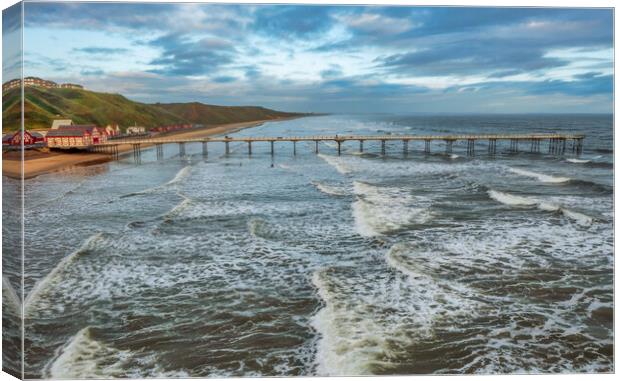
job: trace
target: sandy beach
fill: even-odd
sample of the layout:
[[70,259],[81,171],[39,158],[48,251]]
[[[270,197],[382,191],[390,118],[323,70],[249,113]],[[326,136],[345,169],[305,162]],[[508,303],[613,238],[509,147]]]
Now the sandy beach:
[[[47,173],[74,166],[85,166],[103,163],[114,159],[111,155],[103,153],[84,152],[76,153],[64,153],[55,151],[46,154],[38,152],[36,154],[27,152],[23,163],[24,175],[24,179],[32,178]],[[207,127],[200,129],[167,133],[161,136],[185,138],[198,138],[231,133],[247,128],[255,127],[267,122],[286,120],[292,118],[282,118],[278,119],[261,120],[248,122],[234,123]],[[3,154],[2,167],[3,175],[17,179],[21,177],[21,160],[14,158],[17,156],[15,152],[11,154]],[[119,145],[119,153],[129,152],[132,148],[131,145]]]

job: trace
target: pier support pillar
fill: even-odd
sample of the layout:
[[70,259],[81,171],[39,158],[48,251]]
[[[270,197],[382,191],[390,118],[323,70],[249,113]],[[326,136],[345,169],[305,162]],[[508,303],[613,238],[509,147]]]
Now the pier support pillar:
[[403,140],[403,151],[404,155],[408,155],[409,141],[410,140]]
[[429,154],[431,150],[430,147],[431,141],[429,140],[425,140],[425,145],[424,152],[428,154],[428,152]]
[[225,143],[225,154],[228,155],[229,155],[230,152],[229,147],[229,143],[227,140]]
[[561,154],[564,155],[566,150],[566,139],[564,138],[562,138],[562,141]]
[[274,156],[274,141],[270,141],[271,151],[271,156]]
[[184,157],[186,155],[185,150],[185,143],[179,143],[179,155],[180,157]]
[[141,151],[140,144],[132,144],[133,149],[134,161],[138,164],[142,163],[141,162]]
[[339,157],[341,154],[341,143],[343,143],[339,140],[336,141],[338,148],[337,146],[338,152]]
[[208,156],[208,145],[207,141],[203,141],[202,144],[202,150],[203,156]]
[[447,154],[451,154],[452,153],[453,143],[455,141],[451,140],[445,140],[446,145],[445,149],[445,153]]
[[296,156],[296,141],[293,141],[293,155]]
[[163,158],[163,145],[161,144],[156,144],[156,154],[157,160],[162,160]]
[[381,140],[381,154],[384,155],[385,155],[385,148],[386,142],[385,140]]
[[319,141],[317,140],[315,140],[315,154],[318,154],[319,152]]
[[364,141],[363,140],[359,140],[359,152],[363,152],[364,148],[363,145]]
[[468,155],[473,156],[475,155],[475,140],[473,139],[468,139],[467,147],[467,151]]
[[248,143],[248,155],[252,155],[252,142],[250,141],[246,142]]

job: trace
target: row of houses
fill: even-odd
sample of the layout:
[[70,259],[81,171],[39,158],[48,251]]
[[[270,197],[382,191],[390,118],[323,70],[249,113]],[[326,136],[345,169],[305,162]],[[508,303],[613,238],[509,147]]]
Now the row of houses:
[[73,124],[72,120],[68,119],[57,119],[53,121],[50,129],[46,131],[25,131],[23,136],[20,131],[3,135],[3,146],[21,146],[23,137],[23,145],[29,148],[44,146],[51,148],[86,148],[95,145],[105,143],[108,139],[119,138],[125,136],[137,135],[156,134],[187,129],[203,127],[203,125],[195,124],[184,124],[164,126],[157,127],[147,131],[145,127],[139,126],[128,126],[125,134],[122,134],[120,127],[116,124],[110,124],[106,126],[98,126],[91,124],[79,125]]
[[[82,148],[106,142],[110,138],[121,135],[120,127],[116,124],[112,124],[102,127],[90,124],[88,125],[76,125],[69,119],[58,119],[53,121],[51,128],[47,131],[24,131],[23,136],[23,145],[30,148],[40,146],[46,146],[52,148]],[[21,146],[22,142],[22,136],[21,131],[3,135],[3,146]]]
[[176,131],[186,129],[199,128],[204,126],[200,124],[178,124],[174,125],[161,126],[150,129],[151,133],[160,133]]
[[[43,79],[36,77],[24,77],[24,87],[32,86],[46,88],[62,88],[83,89],[82,85],[70,83],[65,83],[59,84],[53,81]],[[21,79],[14,79],[3,83],[3,92],[16,88],[19,88],[21,85]]]

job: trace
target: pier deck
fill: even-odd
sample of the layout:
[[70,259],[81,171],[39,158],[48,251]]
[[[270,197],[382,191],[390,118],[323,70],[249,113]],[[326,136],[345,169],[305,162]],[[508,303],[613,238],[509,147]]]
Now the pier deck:
[[330,141],[337,143],[338,154],[340,154],[342,142],[355,141],[359,142],[360,152],[364,149],[364,142],[372,141],[381,142],[381,153],[385,155],[386,142],[403,141],[403,152],[408,152],[410,142],[424,141],[424,152],[430,153],[431,143],[439,141],[445,143],[445,152],[450,154],[454,142],[462,141],[467,142],[467,151],[469,155],[475,155],[476,141],[488,141],[488,151],[491,155],[496,153],[497,141],[510,141],[510,152],[518,152],[520,142],[530,143],[530,152],[540,152],[541,142],[547,141],[548,152],[554,154],[564,154],[567,148],[567,142],[571,142],[570,150],[575,153],[581,154],[585,135],[581,134],[462,134],[458,135],[333,135],[270,137],[227,137],[184,138],[164,137],[121,139],[99,144],[91,148],[97,151],[104,151],[117,154],[119,145],[133,145],[134,154],[139,156],[142,145],[156,145],[158,157],[163,157],[163,144],[179,144],[180,154],[185,154],[185,143],[201,143],[203,147],[203,153],[207,154],[207,143],[225,143],[226,153],[229,153],[229,143],[239,142],[248,144],[248,154],[252,154],[252,142],[269,142],[271,146],[271,153],[274,154],[274,142],[288,142],[293,143],[293,154],[297,153],[296,142],[315,142],[315,153],[319,152],[319,142]]

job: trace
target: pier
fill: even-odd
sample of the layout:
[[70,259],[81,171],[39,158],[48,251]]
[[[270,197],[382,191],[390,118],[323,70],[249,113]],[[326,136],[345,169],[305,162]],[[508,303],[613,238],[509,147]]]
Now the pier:
[[541,153],[541,143],[546,146],[548,154],[557,155],[563,155],[568,151],[578,155],[582,152],[585,135],[581,134],[499,134],[497,135],[350,135],[309,136],[289,137],[226,137],[188,138],[163,137],[161,138],[121,139],[104,143],[94,146],[91,150],[109,153],[117,157],[119,145],[131,145],[135,159],[139,162],[141,149],[147,146],[156,146],[157,159],[163,159],[163,145],[168,144],[178,145],[179,155],[184,157],[186,144],[195,143],[201,144],[203,155],[208,156],[208,144],[213,143],[223,143],[225,147],[225,153],[230,155],[230,143],[247,143],[247,155],[252,155],[253,143],[265,142],[270,144],[270,154],[275,156],[276,143],[292,143],[292,154],[297,155],[297,142],[303,142],[314,143],[314,153],[319,154],[319,142],[332,142],[336,144],[337,153],[341,156],[343,143],[352,142],[359,142],[359,151],[364,153],[364,142],[379,142],[381,155],[386,155],[386,142],[402,142],[402,153],[407,155],[412,145],[418,142],[424,153],[430,154],[432,142],[438,143],[446,154],[452,153],[454,143],[462,142],[466,144],[467,155],[475,156],[477,143],[486,143],[486,150],[488,154],[493,155],[497,153],[497,143],[502,141],[508,143],[508,153],[519,153],[519,147],[529,147],[530,153]]

